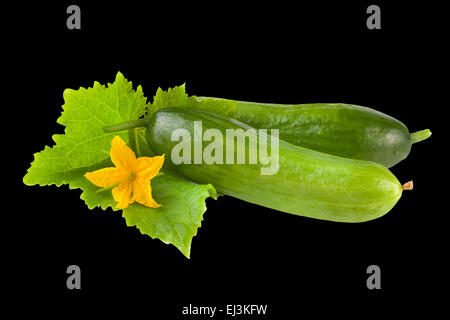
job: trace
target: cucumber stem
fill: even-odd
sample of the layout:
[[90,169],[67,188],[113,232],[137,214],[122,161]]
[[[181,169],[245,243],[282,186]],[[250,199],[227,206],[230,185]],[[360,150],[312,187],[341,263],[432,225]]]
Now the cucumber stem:
[[409,181],[404,184],[403,183],[402,189],[405,190],[412,190],[413,188],[413,181],[411,181],[413,180]]
[[129,147],[133,150],[138,157],[140,157],[140,150],[138,150],[137,145],[136,132],[137,128],[133,128],[128,130],[129,143]]
[[410,134],[410,136],[412,144],[422,141],[430,137],[432,133],[431,132],[429,129],[425,129],[425,130],[418,131]]
[[145,127],[149,124],[149,119],[137,119],[139,120],[128,121],[113,125],[103,127],[103,131],[106,133],[110,133],[122,131],[140,127]]

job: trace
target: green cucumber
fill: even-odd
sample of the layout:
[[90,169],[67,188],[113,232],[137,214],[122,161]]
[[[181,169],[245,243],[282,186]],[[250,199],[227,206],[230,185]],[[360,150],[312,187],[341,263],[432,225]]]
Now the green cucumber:
[[[194,121],[201,121],[203,130],[216,129],[226,137],[226,129],[239,129],[246,130],[252,128],[241,122],[191,108],[165,108],[154,113],[150,119],[143,120],[138,123],[147,125],[146,137],[152,149],[158,154],[166,154],[166,162],[187,178],[198,183],[212,183],[219,193],[235,197],[245,201],[288,213],[319,219],[341,222],[362,222],[374,219],[384,215],[394,206],[401,196],[402,186],[393,174],[383,166],[374,162],[343,158],[294,145],[279,139],[279,168],[277,173],[272,175],[261,175],[262,164],[204,164],[174,164],[171,153],[180,141],[172,141],[172,133],[178,129],[183,129],[194,138]],[[252,144],[244,142],[244,146],[238,144],[243,141],[237,139],[235,149],[244,148],[246,152],[246,157],[259,151]],[[137,124],[126,125],[104,128],[109,132],[120,129],[127,129]],[[202,151],[212,142],[202,141]],[[224,158],[230,152],[235,152],[224,147]],[[194,153],[194,144],[189,150]]]
[[424,130],[410,134],[407,127],[399,121],[385,114],[369,108],[350,104],[327,104],[323,103],[290,105],[272,104],[237,101],[224,99],[204,97],[197,97],[197,102],[192,107],[239,120],[255,128],[271,129],[276,128],[280,130],[280,138],[293,144],[326,153],[348,158],[365,160],[378,162],[389,168],[407,157],[411,149],[412,144],[428,138],[432,133],[428,130]]

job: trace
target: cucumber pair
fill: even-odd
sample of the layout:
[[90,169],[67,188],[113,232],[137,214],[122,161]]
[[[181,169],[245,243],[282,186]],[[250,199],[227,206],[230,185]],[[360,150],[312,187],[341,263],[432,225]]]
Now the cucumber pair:
[[[426,139],[432,134],[428,129],[410,134],[406,126],[396,119],[369,108],[345,104],[319,104],[285,105],[256,103],[227,100],[227,108],[215,109],[217,98],[199,98],[192,108],[175,107],[162,109],[152,114],[149,119],[104,128],[108,132],[145,125],[147,139],[152,149],[158,154],[166,154],[168,162],[188,179],[198,183],[212,183],[219,193],[232,196],[246,201],[288,213],[319,219],[341,222],[363,222],[377,218],[385,214],[394,206],[401,196],[403,189],[411,189],[411,184],[401,185],[395,176],[387,169],[405,158],[409,153],[413,143]],[[278,169],[276,174],[268,175],[260,174],[264,164],[208,163],[198,162],[173,164],[172,152],[180,142],[172,136],[174,131],[181,129],[191,137],[196,135],[195,123],[201,121],[203,133],[208,129],[217,130],[225,137],[227,130],[269,129],[279,129]],[[236,148],[223,150],[226,156],[234,159],[236,155],[227,153],[244,150],[247,156],[260,152],[257,147],[237,138]],[[202,151],[213,143],[209,141],[201,141]],[[195,151],[193,143],[187,151],[194,155]]]

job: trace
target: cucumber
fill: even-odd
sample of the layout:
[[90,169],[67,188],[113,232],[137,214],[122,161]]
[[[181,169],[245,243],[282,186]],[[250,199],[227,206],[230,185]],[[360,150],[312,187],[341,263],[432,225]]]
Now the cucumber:
[[426,139],[432,134],[429,130],[424,130],[410,134],[407,127],[399,121],[385,114],[369,108],[350,104],[328,104],[324,103],[289,105],[257,103],[205,97],[197,97],[197,102],[192,107],[239,120],[255,128],[273,129],[277,127],[280,131],[280,138],[293,144],[326,153],[348,158],[365,160],[378,162],[389,168],[406,158],[410,151],[413,143]]
[[[402,193],[402,186],[390,171],[378,163],[339,157],[297,146],[279,139],[279,168],[277,174],[261,175],[262,164],[235,164],[207,164],[203,163],[193,164],[184,163],[178,164],[172,158],[172,151],[181,141],[172,141],[172,133],[178,129],[183,129],[194,137],[194,121],[201,121],[204,133],[207,129],[217,129],[225,138],[227,129],[251,129],[251,127],[241,122],[221,116],[198,110],[178,107],[162,109],[156,112],[147,121],[146,139],[157,154],[166,154],[166,162],[188,179],[198,183],[212,183],[220,194],[228,195],[252,203],[284,212],[319,219],[340,222],[364,222],[383,216],[396,204]],[[254,145],[237,140],[234,151],[244,146],[247,160],[252,154],[259,152]],[[235,158],[235,154],[230,155],[231,150],[224,147],[223,155]],[[203,151],[211,142],[203,141],[201,146]],[[193,143],[190,149],[192,155],[194,151]],[[270,148],[273,146],[268,135]]]

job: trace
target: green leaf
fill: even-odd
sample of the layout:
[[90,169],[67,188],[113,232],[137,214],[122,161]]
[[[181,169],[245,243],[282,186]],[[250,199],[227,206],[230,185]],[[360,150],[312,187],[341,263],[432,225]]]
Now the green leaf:
[[233,117],[236,110],[237,101],[221,99],[219,98],[206,97],[188,96],[185,90],[185,84],[182,85],[171,88],[169,88],[166,92],[159,88],[149,109],[148,114],[148,118],[157,110],[169,107],[189,107],[209,112],[213,112],[217,114],[229,117]]
[[69,182],[75,178],[82,172],[101,164],[108,159],[112,138],[116,135],[120,135],[127,142],[128,138],[126,133],[114,133],[104,134],[103,126],[125,121],[136,119],[144,114],[146,107],[146,99],[143,94],[142,87],[138,86],[136,92],[132,88],[132,83],[127,81],[119,71],[114,83],[104,86],[95,81],[93,88],[74,90],[70,89],[64,90],[64,99],[63,112],[57,122],[65,127],[65,134],[54,135],[53,139],[56,145],[51,148],[47,146],[42,152],[35,154],[35,158],[23,180],[26,185],[49,185],[54,184],[58,186]]
[[[137,156],[155,156],[145,138],[145,130],[135,129],[128,132],[106,134],[102,131],[104,126],[137,119],[145,113],[146,101],[140,86],[134,91],[131,83],[126,80],[121,73],[117,73],[115,83],[104,86],[95,82],[93,88],[64,91],[64,99],[63,112],[58,122],[66,127],[64,135],[53,135],[56,144],[52,147],[46,146],[42,152],[35,154],[35,158],[23,180],[26,185],[57,185],[68,184],[70,189],[82,189],[81,198],[91,210],[96,207],[116,209],[116,204],[110,191],[101,189],[93,184],[84,177],[84,173],[112,166],[109,153],[112,139],[115,135],[120,135],[124,140],[133,142]],[[134,203],[122,212],[128,226],[136,226],[142,233],[174,245],[187,257],[190,257],[191,242],[201,224],[206,207],[205,202],[206,197],[218,197],[212,185],[200,185],[184,179],[165,165],[163,174],[156,177],[151,181],[153,198],[162,206],[156,210]],[[166,100],[161,96],[162,101],[169,103],[176,101],[175,96]]]
[[151,182],[153,198],[162,206],[156,209],[143,206],[139,204],[132,204],[127,208],[123,210],[123,216],[126,220],[127,226],[135,226],[144,234],[146,234],[153,238],[158,238],[165,243],[172,244],[176,246],[186,257],[190,257],[191,244],[192,240],[201,224],[206,207],[205,199],[209,197],[218,198],[213,185],[200,185],[184,179],[169,171],[165,171],[163,175],[157,177]]
[[191,104],[196,102],[196,97],[188,97],[185,91],[185,85],[184,85],[173,87],[175,88],[170,88],[166,91],[164,91],[160,88],[158,88],[155,96],[154,97],[153,102],[147,113],[148,117],[149,117],[155,112],[160,109],[170,107],[185,107]]

